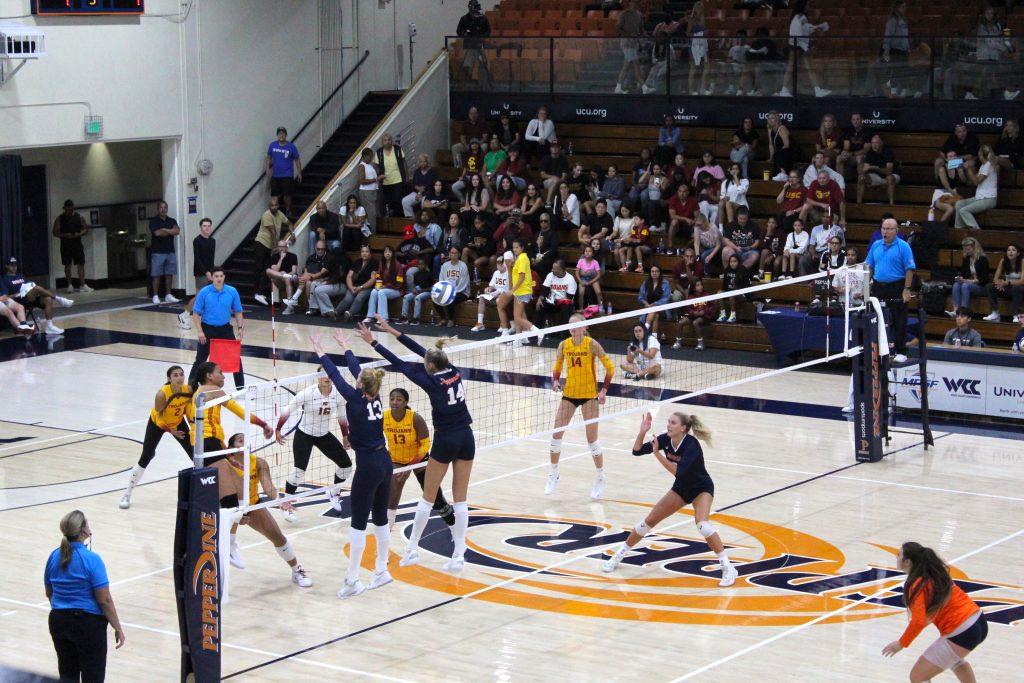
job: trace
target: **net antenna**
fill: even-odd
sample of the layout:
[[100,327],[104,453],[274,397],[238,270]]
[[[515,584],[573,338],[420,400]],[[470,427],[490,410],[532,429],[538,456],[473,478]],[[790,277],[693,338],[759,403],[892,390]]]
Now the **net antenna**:
[[0,22],[0,88],[31,60],[38,59],[46,55],[44,32],[37,27],[24,25],[13,22]]

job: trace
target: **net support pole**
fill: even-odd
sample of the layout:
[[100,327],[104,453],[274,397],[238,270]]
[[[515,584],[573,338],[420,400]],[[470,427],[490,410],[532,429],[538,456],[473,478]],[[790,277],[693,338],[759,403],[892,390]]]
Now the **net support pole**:
[[882,385],[884,374],[878,329],[884,323],[878,311],[869,306],[852,314],[850,320],[854,345],[861,348],[860,352],[853,356],[854,418],[855,457],[858,462],[877,462],[883,458],[883,440],[886,422],[884,393]]
[[929,409],[929,383],[927,379],[927,343],[925,334],[926,316],[923,306],[918,307],[918,339],[919,375],[921,379],[919,391],[921,396],[920,407],[922,433],[924,448],[927,452],[928,446],[934,446],[934,439],[930,428]]

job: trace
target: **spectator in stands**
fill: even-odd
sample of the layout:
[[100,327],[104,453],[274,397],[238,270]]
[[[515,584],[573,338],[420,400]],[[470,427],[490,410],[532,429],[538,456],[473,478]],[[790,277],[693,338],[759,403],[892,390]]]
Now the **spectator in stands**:
[[821,152],[817,152],[812,158],[812,163],[805,170],[803,177],[803,184],[809,188],[818,177],[820,172],[825,172],[830,179],[834,180],[841,190],[845,191],[845,186],[846,182],[844,177],[828,165],[825,155]]
[[703,267],[692,248],[686,247],[682,252],[672,269],[672,279],[669,286],[672,288],[671,301],[676,302],[682,301],[688,297],[695,281],[703,278]]
[[584,182],[582,194],[577,195],[581,202],[581,211],[584,218],[593,214],[595,210],[597,200],[601,198],[601,189],[604,182],[605,171],[600,165],[594,165],[591,168]]
[[945,336],[943,344],[958,347],[971,347],[980,348],[985,346],[982,338],[979,332],[971,327],[972,315],[970,308],[961,306],[956,309],[954,315],[956,326],[948,331]]
[[519,210],[521,199],[519,194],[512,182],[511,178],[503,176],[500,181],[494,196],[493,206],[493,210],[496,220],[500,221],[504,220],[513,209]]
[[624,378],[637,380],[654,379],[662,375],[664,359],[661,355],[657,332],[640,322],[633,325],[633,336],[627,348],[626,360],[619,366],[625,371]]
[[315,210],[309,217],[308,231],[309,253],[313,255],[317,241],[324,241],[330,250],[335,251],[343,248],[341,221],[339,214],[329,211],[324,201],[318,200],[315,206]]
[[818,172],[816,181],[808,186],[805,197],[805,206],[800,218],[806,220],[821,221],[823,215],[830,213],[839,215],[838,225],[846,229],[846,205],[843,191],[838,183],[830,177],[827,171],[823,170]]
[[813,87],[815,96],[820,98],[828,95],[832,92],[822,87],[815,65],[809,56],[810,48],[810,37],[815,32],[827,32],[830,25],[826,22],[815,25],[809,20],[806,13],[808,0],[795,0],[793,4],[789,33],[790,58],[784,78],[782,89],[775,95],[781,97],[791,97],[792,93],[788,87],[794,83],[793,77],[795,69],[799,68],[799,73],[807,75]]
[[539,221],[540,227],[536,241],[536,255],[533,261],[533,268],[540,277],[545,277],[552,269],[554,263],[558,258],[560,240],[558,231],[553,228],[550,214],[542,214]]
[[495,231],[494,238],[498,252],[514,251],[511,249],[513,241],[520,241],[524,251],[529,251],[534,241],[534,234],[530,225],[522,221],[519,214],[511,213],[506,221]]
[[477,173],[469,177],[468,192],[465,193],[462,205],[459,210],[463,225],[470,225],[474,217],[481,213],[492,215],[491,196],[482,179],[481,175]]
[[987,144],[980,148],[978,158],[982,165],[976,173],[973,165],[967,167],[967,172],[970,182],[976,186],[974,197],[957,201],[955,205],[955,228],[981,229],[975,215],[996,207],[997,203],[999,166],[993,162],[994,154],[992,150]]
[[[619,14],[617,21],[617,30],[619,37],[619,43],[623,56],[623,64],[618,76],[615,90],[615,94],[622,94],[629,90],[640,89],[644,81],[641,72],[639,53],[640,45],[640,39],[643,34],[643,17],[638,8],[636,0],[629,0],[627,8]],[[635,89],[633,83],[627,83],[627,78],[635,79]]]
[[492,137],[488,145],[486,153],[484,157],[483,170],[484,174],[483,179],[488,188],[493,191],[495,179],[502,164],[507,158],[507,152],[500,145],[496,137]]
[[482,11],[481,5],[478,0],[470,0],[467,13],[461,17],[456,30],[456,34],[463,39],[464,56],[462,65],[465,70],[467,79],[472,81],[474,66],[478,67],[477,81],[480,89],[485,92],[492,90],[492,82],[487,66],[485,50],[486,38],[491,35],[491,28],[488,20]]
[[[276,288],[278,292],[278,300],[287,303],[282,315],[290,315],[294,309],[294,303],[289,303],[292,296],[294,283],[299,279],[297,269],[298,263],[297,256],[289,251],[289,243],[287,239],[277,241],[270,265],[266,270],[266,275],[272,287]],[[280,296],[283,289],[284,297]]]
[[672,165],[666,171],[666,175],[669,179],[672,186],[677,188],[680,184],[693,185],[693,175],[691,169],[686,165],[686,161],[684,155],[680,153],[675,155]]
[[178,303],[179,301],[172,293],[173,279],[177,270],[177,264],[174,238],[180,233],[180,229],[175,219],[168,215],[168,204],[163,200],[159,200],[157,216],[149,218],[149,230],[151,235],[150,254],[150,275],[152,279],[152,303],[157,306],[161,301],[159,295],[162,279],[165,287],[164,303]]
[[807,253],[809,245],[809,236],[804,230],[804,224],[802,219],[797,219],[792,224],[793,231],[788,234],[783,251],[782,275],[778,279],[783,280],[791,278],[799,273],[801,261]]
[[654,44],[652,52],[652,65],[641,89],[644,94],[650,94],[665,86],[668,67],[668,61],[679,64],[680,60],[679,49],[680,45],[675,44],[674,38],[685,36],[685,23],[676,18],[670,7],[666,6],[664,12],[662,20],[655,26],[652,32]]
[[826,163],[834,166],[843,149],[843,133],[837,124],[835,116],[830,113],[825,113],[822,118],[815,141],[816,152],[822,154]]
[[626,272],[631,268],[632,251],[628,241],[632,233],[633,217],[630,207],[626,204],[622,204],[613,224],[613,232],[610,239],[610,248],[614,255],[616,264],[621,272]]
[[947,138],[942,147],[939,155],[934,162],[936,174],[948,163],[947,154],[951,151],[955,151],[958,157],[968,166],[974,165],[980,150],[980,142],[976,134],[968,131],[966,124],[960,123],[955,125],[953,133]]
[[412,176],[412,191],[402,199],[403,217],[415,217],[415,210],[420,206],[427,191],[437,179],[437,174],[430,164],[429,156],[421,153],[418,157],[418,164]]
[[781,208],[778,218],[779,222],[787,232],[792,229],[792,223],[803,215],[806,198],[806,189],[802,182],[800,174],[793,169],[789,174],[782,188],[776,198],[776,202]]
[[363,243],[370,230],[368,223],[368,211],[362,204],[358,196],[350,194],[346,199],[345,205],[340,208],[340,217],[342,229],[342,250],[347,252],[357,249],[359,245]]
[[897,172],[898,166],[893,153],[891,149],[885,146],[881,136],[876,134],[872,137],[870,147],[864,156],[864,160],[859,169],[857,184],[857,204],[862,203],[865,186],[869,185],[873,187],[882,185],[886,186],[890,206],[895,204],[895,187],[900,183],[901,177]]
[[611,238],[614,228],[614,220],[607,210],[607,202],[600,198],[595,205],[595,212],[584,220],[577,233],[578,240],[582,244],[587,244],[593,239],[599,239],[603,243]]
[[[448,224],[435,248],[435,252],[431,269],[436,274],[439,270],[442,262],[447,259],[450,249],[455,248],[461,249],[469,243],[469,231],[458,213],[449,215]],[[500,244],[499,235],[496,231],[495,236],[496,244]]]
[[734,162],[730,165],[728,175],[722,183],[720,193],[721,197],[718,214],[727,223],[733,222],[740,209],[750,208],[746,196],[749,189],[749,180],[742,176],[742,170],[739,164]]
[[582,255],[576,264],[576,274],[579,286],[578,310],[581,312],[590,305],[596,304],[600,309],[604,311],[603,297],[600,282],[603,275],[603,271],[599,262],[595,257],[594,248],[588,244],[583,247]]
[[[405,227],[402,240],[398,246],[396,253],[396,259],[405,269],[406,282],[409,283],[418,269],[423,268],[429,270],[431,265],[435,249],[434,245],[426,238],[424,233],[417,231],[418,225],[410,225]],[[440,228],[431,223],[438,231],[438,240],[440,237]],[[420,213],[428,213],[428,209]]]
[[772,172],[777,172],[773,179],[779,182],[785,181],[789,172],[794,168],[796,156],[796,145],[788,129],[781,121],[781,117],[777,111],[773,110],[767,114],[767,134],[769,149],[769,158]]
[[715,158],[714,154],[709,150],[702,152],[701,163],[694,171],[693,176],[695,180],[701,173],[707,173],[716,181],[721,182],[726,179],[726,173],[722,167]]
[[303,294],[307,295],[307,306],[306,315],[314,315],[312,293],[317,284],[329,275],[328,267],[330,258],[326,242],[318,239],[306,260],[303,271],[298,280],[295,291],[290,300],[284,303],[293,307],[298,304]]
[[[438,220],[431,209],[427,208],[421,210],[417,222],[413,226],[418,237],[425,238],[429,244],[431,252],[437,248],[442,238],[444,231],[439,224]],[[445,217],[445,224],[447,225],[451,215]],[[425,262],[429,265],[430,261]]]
[[[436,280],[431,271],[426,268],[417,268],[414,273],[407,271],[406,276],[406,284],[407,290],[403,300],[399,324],[419,325],[421,321],[421,311],[423,302],[430,299],[432,286]],[[410,305],[412,309],[410,318]]]
[[709,173],[701,172],[696,175],[697,200],[700,212],[706,216],[710,222],[717,225],[721,224],[718,214],[718,210],[721,202],[720,185]]
[[521,144],[521,135],[518,129],[518,125],[511,118],[509,111],[501,111],[498,122],[494,124],[492,131],[492,137],[497,139],[500,146],[508,155],[513,150],[518,150]]
[[43,331],[48,335],[61,335],[65,331],[53,324],[53,309],[55,304],[60,307],[70,307],[74,301],[56,295],[30,281],[20,272],[17,258],[12,256],[5,261],[5,271],[0,280],[0,308],[15,329],[27,333],[35,329],[34,325],[26,322],[25,311],[35,307],[43,308],[46,321]]
[[261,219],[261,223],[253,244],[253,250],[255,265],[254,280],[255,300],[262,305],[269,305],[266,296],[270,291],[270,282],[267,275],[267,270],[270,266],[273,252],[276,244],[282,239],[292,241],[291,228],[291,222],[280,209],[277,196],[272,196],[269,201],[268,209],[264,213]]
[[909,59],[910,47],[909,27],[906,18],[906,0],[896,0],[884,28],[881,55],[881,60],[884,66],[886,92],[880,93],[892,97],[903,97],[907,95],[906,82],[907,64]]
[[940,186],[933,191],[931,206],[932,211],[942,211],[941,215],[937,216],[938,220],[947,223],[954,213],[956,203],[962,198],[960,191],[969,184],[969,181],[964,163],[957,155],[956,150],[950,150],[946,153],[947,159],[946,165],[936,169],[936,177]]
[[[94,290],[85,283],[85,253],[82,239],[88,232],[88,227],[83,217],[74,211],[75,205],[71,199],[67,199],[63,205],[63,212],[53,221],[52,236],[60,240],[60,254],[61,262],[64,268],[68,292],[90,292]],[[78,283],[77,288],[71,276],[73,265],[77,267]]]
[[[1004,100],[1013,100],[1020,94],[1019,90],[1013,91],[1003,87],[1001,76],[1008,73],[1008,69],[1000,68],[997,64],[1002,61],[1008,62],[1012,61],[1013,43],[1004,37],[1002,24],[996,19],[994,7],[986,5],[982,11],[976,30],[975,55],[978,64],[975,68],[977,89],[982,99],[994,98],[1001,88]],[[972,91],[968,91],[963,99],[972,100],[979,99]],[[1006,66],[1012,68],[1011,63]]]
[[524,150],[528,163],[544,158],[548,153],[549,144],[557,139],[554,122],[549,119],[549,112],[547,108],[542,106],[538,110],[535,118],[529,122],[524,133]]
[[641,211],[653,232],[665,232],[665,224],[660,221],[662,214],[662,206],[667,205],[667,201],[663,197],[669,186],[669,182],[661,165],[655,162],[648,177],[646,192],[641,192],[640,198],[641,202]]
[[684,153],[685,147],[681,139],[681,129],[677,124],[673,116],[670,114],[665,116],[663,126],[659,128],[658,135],[658,142],[654,152],[654,159],[663,166],[667,166],[676,155]]
[[386,133],[381,137],[382,145],[377,151],[377,163],[381,171],[381,187],[385,212],[389,216],[403,216],[402,198],[404,198],[407,181],[407,170],[405,157],[401,146],[395,143],[392,135]]
[[487,144],[491,133],[488,125],[479,113],[479,109],[475,106],[470,106],[467,115],[467,119],[462,123],[458,141],[451,148],[454,168],[461,168],[463,164],[463,157],[469,149],[469,141],[474,139],[483,144]]
[[[862,271],[857,269],[848,269],[842,277],[838,276],[833,279],[833,285],[838,296],[845,302],[847,286],[850,290],[849,295],[849,302],[856,305],[863,303],[864,285],[864,276]],[[849,267],[857,264],[859,260],[859,254],[856,247],[847,246],[845,253],[845,265]]]
[[491,270],[490,265],[496,258],[496,247],[492,229],[488,226],[485,217],[479,213],[473,220],[473,225],[470,231],[467,244],[462,248],[462,258],[472,269],[473,283],[479,282],[479,273],[482,269],[486,271]]
[[373,286],[370,290],[367,312],[363,322],[368,325],[377,315],[386,321],[389,319],[388,302],[392,299],[398,298],[403,295],[405,280],[405,268],[395,257],[394,250],[389,246],[385,246],[379,270]]
[[313,315],[318,314],[333,320],[337,317],[331,297],[340,297],[347,293],[347,277],[351,264],[345,252],[340,251],[336,252],[328,252],[323,263],[326,274],[312,283],[306,315]]
[[374,153],[372,149],[366,147],[361,153],[360,161],[357,170],[357,177],[358,189],[357,193],[359,205],[364,209],[365,219],[365,226],[369,231],[365,235],[372,234],[376,226],[379,204],[379,192],[381,180],[381,170],[374,161]]
[[760,259],[761,236],[758,225],[750,217],[748,207],[740,207],[736,213],[735,221],[731,221],[726,227],[722,239],[722,264],[724,269],[729,262],[730,257],[734,255],[738,256],[741,264],[749,271],[755,267]]
[[675,195],[669,201],[669,213],[668,246],[670,253],[675,247],[675,239],[677,235],[683,237],[683,242],[692,235],[695,217],[699,210],[697,201],[691,194],[689,185],[684,183],[678,185]]
[[1020,327],[1017,331],[1013,342],[1010,349],[1015,352],[1024,352],[1024,313],[1021,313],[1016,316],[1016,321]]
[[769,63],[780,62],[782,58],[775,43],[770,36],[768,26],[760,26],[755,29],[755,36],[747,53],[747,60],[755,65],[751,73],[751,89],[747,94],[751,96],[759,96],[764,92],[774,92],[774,72],[771,78],[768,77]]
[[687,26],[686,32],[689,39],[691,62],[688,77],[688,92],[692,95],[711,95],[712,91],[708,86],[708,79],[710,74],[709,61],[709,44],[705,34],[707,28],[704,5],[702,0],[697,0],[692,7]]
[[336,314],[342,315],[345,322],[349,321],[363,310],[369,298],[371,289],[375,286],[380,269],[377,260],[373,257],[369,245],[363,245],[360,250],[360,260],[356,262],[348,272],[344,296],[335,309]]
[[541,161],[538,167],[543,186],[546,192],[545,199],[545,204],[549,209],[558,190],[558,185],[567,179],[569,168],[567,159],[562,155],[560,146],[556,140],[551,140],[548,154]]
[[[213,226],[212,219],[205,217],[200,220],[199,234],[193,239],[193,274],[196,293],[212,281],[212,271],[215,261],[216,242],[212,235]],[[186,301],[183,311],[177,315],[180,328],[190,331],[195,294]]]
[[302,167],[298,149],[293,143],[287,140],[287,130],[283,127],[277,127],[277,139],[269,143],[265,165],[265,173],[270,181],[270,194],[278,197],[284,202],[285,214],[291,219],[294,215],[292,211],[292,199],[295,183],[302,183]]
[[828,239],[828,250],[821,254],[818,265],[819,272],[835,271],[846,263],[846,256],[843,247],[841,237],[834,236]]
[[[696,339],[695,351],[703,351],[705,347],[704,338],[704,329],[712,324],[718,312],[716,303],[712,301],[693,303],[682,309],[677,328],[677,334],[673,349],[684,349],[683,337],[686,327],[691,326]],[[688,298],[693,299],[703,297],[705,293],[702,279],[695,279]]]
[[[738,255],[734,253],[728,260],[723,273],[723,290],[728,292],[740,290],[751,286],[751,278],[749,270],[741,263]],[[716,322],[724,322],[733,323],[737,322],[737,304],[742,300],[747,300],[748,295],[734,296],[723,299],[722,308]]]
[[520,207],[522,220],[535,229],[539,229],[540,224],[539,220],[544,211],[544,198],[535,184],[531,183],[527,186],[526,194],[523,195]]
[[[26,308],[6,293],[6,287],[0,282],[0,315],[7,319],[13,329],[19,332],[26,333],[33,333],[35,330],[35,325],[26,319]],[[15,270],[17,269],[17,259],[14,257],[10,257],[7,262],[14,264]]]
[[985,317],[986,321],[997,322],[1001,319],[998,306],[998,298],[1007,298],[1012,300],[1014,317],[1024,311],[1024,281],[1022,281],[1022,253],[1019,244],[1013,243],[1007,246],[1005,253],[997,266],[993,280],[986,286],[990,308],[990,313]]
[[731,142],[730,157],[731,162],[741,165],[743,178],[749,178],[749,160],[756,158],[757,149],[759,142],[759,135],[754,126],[753,118],[748,116],[744,118],[741,125],[734,134]]
[[731,40],[732,45],[728,49],[728,60],[726,65],[729,69],[730,82],[724,94],[728,96],[733,94],[740,95],[746,94],[753,95],[753,76],[752,65],[748,64],[748,60],[750,49],[747,30],[743,28],[736,30],[736,38]]
[[952,37],[935,40],[933,51],[938,51],[933,72],[933,79],[935,83],[942,82],[942,100],[952,100],[958,96],[956,92],[965,69],[973,70],[974,64],[967,64],[974,51],[974,38],[967,38],[961,30],[954,30]]
[[851,116],[851,126],[845,133],[843,141],[843,148],[836,160],[836,167],[839,174],[845,176],[851,165],[857,170],[863,161],[863,156],[868,151],[873,133],[863,122],[863,115],[855,111]]
[[445,190],[442,180],[436,179],[432,186],[425,194],[421,204],[421,215],[423,210],[430,210],[437,220],[446,221],[448,216],[451,212],[450,207],[450,199],[448,194]]
[[[650,308],[668,303],[671,299],[671,288],[668,281],[664,278],[660,267],[652,264],[648,276],[641,285],[638,295],[641,310],[645,308]],[[640,315],[640,320],[653,334],[657,336],[659,325],[659,318],[664,317],[664,313],[652,312],[647,312]]]
[[769,216],[766,220],[765,233],[763,239],[757,279],[761,281],[766,281],[765,275],[769,274],[767,280],[777,278],[782,267],[784,250],[787,236],[777,219],[773,216]]
[[1003,130],[994,147],[995,156],[993,160],[999,168],[1011,173],[1024,167],[1024,137],[1021,136],[1020,129],[1017,119],[1008,116],[1004,123]]
[[[520,333],[532,331],[536,328],[528,319],[526,306],[530,303],[534,295],[534,286],[533,273],[529,263],[529,258],[525,252],[525,245],[519,240],[513,240],[511,253],[514,258],[510,278],[511,282],[510,289],[513,295],[513,323],[516,331]],[[516,340],[511,344],[515,347],[523,345],[523,340]],[[506,260],[508,260],[509,253],[505,252]]]
[[695,252],[699,255],[704,271],[709,272],[709,266],[720,252],[722,247],[722,237],[717,225],[709,221],[703,213],[699,213],[695,216],[693,236],[693,245]]
[[576,162],[572,167],[570,172],[564,183],[568,186],[569,192],[575,196],[579,202],[582,211],[584,201],[585,202],[590,199],[587,189],[587,186],[591,179],[590,174],[586,172],[582,163]]
[[916,264],[910,247],[905,241],[897,239],[898,225],[894,217],[882,221],[882,239],[871,245],[865,262],[871,270],[872,282],[872,295],[885,302],[890,309],[892,333],[888,338],[894,342],[896,353],[893,359],[897,364],[906,362],[906,342],[907,304],[913,296],[911,285],[915,274]]
[[954,318],[956,310],[961,307],[970,308],[972,296],[980,295],[986,292],[986,288],[990,280],[990,264],[978,240],[973,237],[966,237],[962,242],[962,254],[961,266],[953,284],[952,295],[953,310],[946,311],[947,315]]
[[498,172],[498,182],[505,178],[509,179],[520,193],[526,189],[527,185],[526,175],[527,167],[525,160],[521,158],[518,147],[511,147],[508,151],[508,156],[499,167]]
[[480,143],[476,138],[470,139],[469,149],[464,155],[464,161],[460,178],[453,183],[451,188],[453,193],[460,203],[465,200],[465,196],[464,191],[469,184],[472,177],[482,172],[483,166],[483,154]]
[[496,260],[496,267],[491,275],[490,282],[478,296],[477,315],[477,324],[471,328],[470,332],[479,332],[485,329],[484,319],[487,302],[494,302],[499,318],[499,330],[507,330],[508,324],[507,308],[511,301],[512,296],[509,291],[509,271],[503,254],[498,254]]
[[552,264],[552,268],[543,281],[541,288],[541,295],[538,299],[536,307],[538,314],[538,323],[543,327],[547,327],[567,324],[575,308],[574,303],[578,289],[576,280],[565,269],[564,261],[557,259]]
[[649,255],[652,251],[651,243],[652,237],[649,227],[642,216],[634,216],[630,236],[622,242],[625,246],[629,247],[632,254],[636,254],[637,264],[635,272],[643,273],[645,269],[643,263],[643,255]]
[[805,275],[816,271],[821,258],[829,252],[829,243],[832,238],[839,238],[841,246],[845,245],[845,231],[841,226],[835,225],[831,214],[823,214],[822,223],[814,227],[811,231],[807,250],[800,262],[800,274]]

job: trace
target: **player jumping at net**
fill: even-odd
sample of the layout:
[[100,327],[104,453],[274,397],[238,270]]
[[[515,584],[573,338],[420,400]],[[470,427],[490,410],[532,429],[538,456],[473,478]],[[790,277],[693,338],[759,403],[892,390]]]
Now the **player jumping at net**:
[[[585,326],[580,325],[571,329],[571,336],[559,344],[552,373],[552,390],[563,393],[555,415],[554,426],[557,431],[552,435],[550,443],[550,471],[544,493],[549,496],[555,492],[559,479],[559,462],[564,432],[563,428],[569,424],[578,407],[586,421],[599,417],[600,405],[604,404],[615,370],[613,363],[599,343],[587,335]],[[598,439],[598,422],[592,422],[585,427],[588,444],[597,472],[595,481],[590,494],[592,499],[601,499],[604,487],[603,452]],[[599,360],[606,370],[600,391],[597,386],[595,360]],[[578,323],[586,320],[582,314],[573,314],[570,318],[570,323]],[[566,381],[563,388],[561,381],[563,363],[566,368]]]
[[[388,447],[393,465],[400,467],[405,467],[423,462],[429,454],[431,443],[429,429],[423,417],[408,407],[409,393],[403,388],[396,388],[389,393],[389,407],[384,416],[384,431],[388,441]],[[423,490],[425,478],[424,467],[394,473],[392,477],[388,510],[389,530],[393,528],[397,515],[397,510],[403,489],[411,470]],[[453,526],[455,521],[453,509],[439,489],[432,508],[445,522],[449,527]]]
[[392,364],[393,368],[406,376],[426,392],[431,404],[434,438],[427,461],[422,499],[417,503],[409,544],[400,564],[405,567],[419,563],[419,542],[440,489],[440,484],[451,464],[453,471],[452,487],[454,520],[452,528],[453,552],[443,569],[453,573],[460,572],[464,567],[468,521],[467,493],[475,451],[475,439],[471,425],[472,419],[466,403],[466,396],[461,373],[450,361],[443,349],[452,340],[448,337],[437,340],[434,348],[427,350],[412,339],[392,327],[380,316],[376,318],[378,329],[396,337],[401,344],[423,359],[422,365],[406,362],[375,340],[369,328],[362,324],[358,325],[360,337]]
[[728,559],[727,551],[714,525],[709,520],[714,494],[714,484],[706,469],[700,440],[711,444],[711,433],[696,416],[677,412],[669,416],[665,433],[646,443],[645,438],[652,425],[652,417],[649,412],[644,417],[632,451],[634,457],[653,453],[661,465],[676,477],[670,490],[655,505],[645,519],[636,525],[627,538],[611,557],[602,564],[602,572],[613,572],[628,551],[636,546],[657,524],[687,505],[693,505],[696,527],[718,558],[722,568],[721,587],[729,587],[735,582],[738,572]]
[[182,366],[170,366],[166,373],[167,381],[157,392],[146,428],[141,455],[137,463],[132,469],[127,486],[118,504],[121,509],[130,509],[133,490],[140,482],[148,465],[156,455],[156,448],[165,433],[169,433],[191,459],[193,455],[193,448],[190,439],[189,419],[191,418],[192,390],[185,382],[185,374]]
[[[203,453],[225,450],[224,431],[221,421],[221,410],[225,407],[240,419],[245,420],[245,410],[232,398],[206,409],[203,415]],[[206,404],[222,398],[226,395],[223,389],[225,378],[219,365],[209,360],[199,364],[195,370],[198,385],[192,399],[191,415],[195,418],[195,403],[199,396],[205,394]],[[266,439],[273,438],[273,428],[253,413],[249,415],[249,422],[261,428]],[[197,437],[194,425],[189,434],[193,447]],[[212,457],[203,461],[208,467],[213,461]]]
[[384,412],[379,395],[380,386],[384,371],[380,369],[361,369],[358,361],[349,348],[346,335],[338,329],[333,338],[343,350],[347,368],[356,379],[355,388],[346,382],[333,362],[323,351],[320,335],[311,335],[310,340],[322,366],[327,375],[346,401],[346,414],[350,428],[350,440],[354,448],[357,465],[351,488],[350,561],[343,587],[337,594],[339,598],[346,599],[360,594],[367,589],[359,579],[359,570],[365,546],[366,526],[372,512],[377,551],[375,570],[368,588],[373,589],[384,586],[393,580],[387,568],[390,537],[387,510],[392,472],[391,459],[387,451],[383,427]]
[[[249,453],[249,468],[248,487],[246,487],[244,467],[244,434],[238,433],[230,437],[229,446],[238,450],[225,456],[215,456],[213,465],[218,471],[218,486],[222,509],[233,509],[239,506],[240,498],[247,496],[248,505],[260,504],[259,487],[272,500],[277,499],[278,493],[273,481],[268,463],[262,458]],[[230,537],[230,552],[229,559],[232,565],[240,569],[246,568],[238,551],[236,535],[239,524],[249,526],[270,541],[278,554],[291,567],[292,581],[302,588],[313,586],[312,580],[300,564],[290,543],[267,508],[259,508],[242,515],[240,520],[232,526]],[[287,501],[281,504],[281,509],[288,511],[293,505]]]
[[[339,411],[342,400],[340,393],[333,387],[331,379],[325,375],[318,378],[317,383],[296,394],[282,413],[276,426],[275,434],[278,444],[285,445],[285,436],[282,431],[289,417],[301,409],[301,416],[293,436],[293,469],[286,479],[285,492],[290,495],[295,494],[304,480],[314,446],[335,464],[334,485],[327,490],[328,498],[335,510],[340,511],[341,505],[338,486],[349,478],[352,472],[352,462],[346,450],[348,438],[348,424]],[[342,435],[342,442],[330,431],[332,419],[336,416]],[[323,368],[318,366],[317,371],[321,372]]]
[[910,622],[902,636],[885,647],[881,654],[889,657],[908,647],[930,621],[939,630],[940,636],[917,660],[910,674],[910,682],[930,681],[949,668],[959,681],[973,683],[976,679],[971,665],[964,659],[986,639],[988,631],[986,618],[980,608],[950,577],[949,569],[933,550],[913,541],[902,544],[897,560],[897,568],[907,574],[903,590],[904,601],[910,613]]

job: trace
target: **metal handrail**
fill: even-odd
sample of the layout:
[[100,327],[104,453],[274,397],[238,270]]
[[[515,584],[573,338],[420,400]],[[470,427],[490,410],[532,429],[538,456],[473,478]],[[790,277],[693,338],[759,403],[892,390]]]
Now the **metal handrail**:
[[[366,49],[359,60],[330,94],[325,98],[321,104],[302,126],[296,134],[291,137],[296,141],[314,120],[368,58],[370,51]],[[265,169],[260,175],[239,199],[236,203],[215,226],[211,234],[215,234],[228,220],[233,213],[260,184],[266,177]]]

